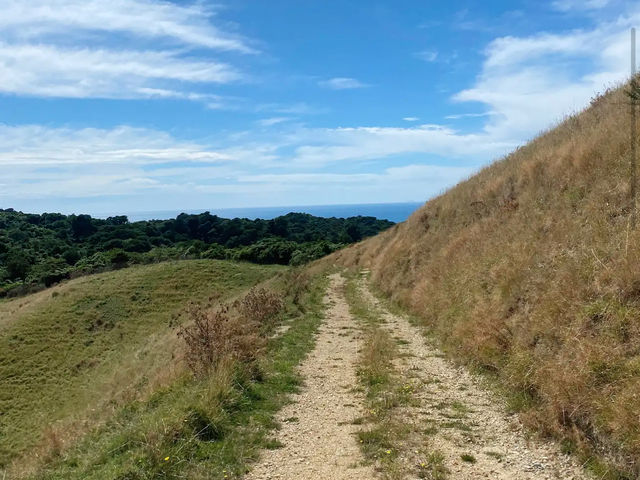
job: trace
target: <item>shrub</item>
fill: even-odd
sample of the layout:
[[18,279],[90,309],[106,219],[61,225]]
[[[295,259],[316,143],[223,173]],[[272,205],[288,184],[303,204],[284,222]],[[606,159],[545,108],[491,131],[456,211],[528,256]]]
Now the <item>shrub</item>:
[[243,318],[249,321],[264,324],[275,317],[283,309],[283,301],[281,296],[275,293],[267,291],[263,288],[258,289],[253,288],[240,300],[234,301],[234,307]]
[[201,377],[208,375],[223,358],[234,357],[244,362],[249,363],[254,362],[263,346],[263,342],[258,335],[256,325],[246,322],[235,321],[230,317],[228,306],[222,306],[217,310],[205,310],[199,307],[193,307],[188,313],[194,323],[181,329],[178,334],[186,343],[185,361],[194,374]]
[[178,334],[186,343],[185,361],[195,376],[205,377],[224,360],[236,360],[246,366],[253,367],[265,347],[268,333],[273,325],[270,323],[283,308],[283,302],[280,296],[263,289],[254,288],[243,298],[230,305],[222,305],[217,309],[209,309],[194,305],[187,313],[193,322],[180,329]]

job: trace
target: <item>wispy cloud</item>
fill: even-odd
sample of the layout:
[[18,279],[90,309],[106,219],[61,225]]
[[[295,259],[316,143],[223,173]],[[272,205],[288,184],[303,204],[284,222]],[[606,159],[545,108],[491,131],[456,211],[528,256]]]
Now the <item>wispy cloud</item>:
[[0,91],[8,93],[39,96],[83,98],[90,97],[115,98],[183,98],[191,100],[202,100],[208,97],[189,92],[170,90],[157,87],[168,82],[210,83],[227,83],[240,80],[243,76],[229,65],[210,61],[182,59],[171,52],[151,51],[119,51],[96,49],[65,49],[47,45],[8,45],[0,42]]
[[368,87],[368,85],[356,79],[347,77],[337,77],[319,82],[319,85],[323,87],[335,90],[356,89]]
[[180,141],[166,133],[148,129],[123,126],[111,129],[84,128],[86,129],[52,128],[36,125],[24,126],[0,126],[0,165],[0,169],[10,175],[12,168],[29,165],[39,167],[60,167],[66,165],[103,165],[136,164],[145,165],[169,162],[219,162],[233,160],[232,155],[192,142]]
[[180,44],[215,49],[250,53],[255,51],[242,37],[222,31],[211,22],[215,20],[216,10],[200,2],[188,5],[184,5],[158,0],[115,0],[107,2],[100,0],[58,0],[53,4],[48,0],[1,0],[0,5],[2,13],[0,17],[0,30],[6,36],[22,39],[39,39],[58,35],[67,36],[73,33],[78,34],[82,32],[118,32],[133,36],[158,40],[173,41]]
[[83,98],[176,98],[220,105],[220,98],[209,92],[205,94],[195,91],[189,85],[225,84],[245,80],[245,75],[226,61],[215,60],[212,56],[216,51],[250,53],[254,51],[242,37],[224,32],[215,26],[216,11],[200,3],[184,6],[159,0],[117,0],[106,2],[95,0],[58,0],[54,5],[44,0],[0,0],[0,92],[18,95]]
[[628,28],[640,20],[640,8],[636,7],[635,11],[612,22],[603,21],[594,28],[554,34],[547,33],[523,37],[499,37],[488,45],[482,70],[473,86],[456,94],[453,99],[460,102],[478,102],[485,105],[488,111],[492,112],[483,130],[495,138],[520,138],[524,140],[566,116],[585,107],[594,93],[619,83],[628,77]]
[[424,50],[415,53],[415,56],[420,59],[427,62],[435,62],[438,58],[439,53],[435,50]]
[[455,114],[449,115],[444,118],[448,119],[453,119],[472,118],[476,118],[485,117],[496,114],[496,112],[485,112],[481,113],[471,113]]
[[607,6],[611,3],[611,0],[557,0],[552,3],[553,8],[560,11],[583,10],[597,10],[603,8]]
[[404,117],[403,120],[409,122],[415,122],[420,120],[419,117]]
[[272,126],[289,121],[291,117],[269,117],[271,118],[266,118],[258,120],[257,122],[260,126],[264,127],[268,127]]

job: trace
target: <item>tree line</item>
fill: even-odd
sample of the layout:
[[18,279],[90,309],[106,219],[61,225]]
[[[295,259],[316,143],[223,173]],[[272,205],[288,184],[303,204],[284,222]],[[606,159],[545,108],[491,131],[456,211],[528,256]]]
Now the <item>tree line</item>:
[[126,216],[115,216],[104,219],[94,218],[89,215],[66,215],[58,213],[29,214],[9,209],[0,209],[0,296],[15,295],[50,285],[66,278],[141,263],[150,263],[173,259],[200,258],[227,259],[267,264],[300,265],[328,254],[346,245],[376,234],[394,224],[390,221],[361,216],[346,218],[324,218],[302,213],[292,213],[269,220],[240,218],[226,219],[206,212],[193,215],[182,213],[174,219],[130,222]]

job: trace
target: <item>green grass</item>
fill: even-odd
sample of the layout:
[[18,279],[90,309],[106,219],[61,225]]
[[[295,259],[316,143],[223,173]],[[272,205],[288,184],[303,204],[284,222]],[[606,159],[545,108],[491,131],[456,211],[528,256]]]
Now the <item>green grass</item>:
[[[257,376],[236,363],[223,363],[206,379],[197,380],[186,374],[145,401],[134,401],[118,409],[110,421],[93,431],[73,448],[51,462],[33,478],[41,480],[91,480],[114,479],[118,480],[239,478],[245,474],[251,461],[257,458],[261,448],[280,448],[280,443],[272,437],[276,424],[273,416],[288,400],[289,394],[297,391],[301,383],[295,368],[314,345],[316,332],[322,320],[322,298],[326,285],[324,278],[318,277],[311,281],[308,288],[295,305],[288,299],[285,319],[291,326],[285,333],[271,340],[262,359]],[[271,287],[277,289],[288,279],[284,276],[272,282]]]
[[436,451],[428,454],[425,460],[419,463],[418,468],[418,477],[422,479],[437,480],[444,480],[448,477],[449,471],[444,464],[444,457],[442,453]]
[[461,458],[461,460],[467,463],[471,463],[472,464],[477,462],[476,457],[470,454],[462,454],[460,458]]
[[410,402],[413,391],[412,385],[403,383],[392,363],[399,355],[398,342],[387,329],[382,328],[383,318],[379,310],[365,301],[359,289],[357,277],[349,276],[345,289],[345,295],[351,312],[365,329],[366,337],[360,356],[358,371],[359,382],[365,393],[365,404],[368,413],[366,417],[358,420],[358,424],[368,425],[357,433],[362,452],[366,460],[375,464],[386,480],[404,478],[405,473],[400,456],[407,438],[410,433],[410,428],[397,413],[397,408]]
[[[366,422],[367,428],[357,432],[362,452],[367,460],[375,463],[377,468],[386,480],[398,480],[412,475],[435,480],[444,480],[449,473],[444,464],[444,457],[439,452],[431,450],[424,437],[426,433],[407,421],[405,406],[416,406],[417,399],[415,395],[417,386],[407,378],[403,378],[392,362],[402,356],[401,346],[409,343],[393,336],[391,331],[384,328],[383,309],[387,309],[389,304],[384,302],[381,309],[368,303],[360,290],[358,277],[351,273],[344,289],[351,313],[360,321],[366,331],[366,339],[360,355],[359,380],[364,391],[368,414],[362,423]],[[405,459],[422,455],[424,459],[413,465],[409,465]]]
[[[0,463],[0,472],[16,457],[42,445],[53,444],[54,450],[84,433],[88,426],[105,420],[123,403],[155,389],[154,381],[160,384],[172,380],[176,339],[172,326],[180,321],[179,314],[189,302],[207,302],[211,298],[229,298],[281,271],[283,267],[269,267],[237,263],[204,260],[172,262],[136,267],[77,279],[29,297],[4,302],[0,307],[3,318],[0,327]],[[170,391],[159,396],[171,395]]]

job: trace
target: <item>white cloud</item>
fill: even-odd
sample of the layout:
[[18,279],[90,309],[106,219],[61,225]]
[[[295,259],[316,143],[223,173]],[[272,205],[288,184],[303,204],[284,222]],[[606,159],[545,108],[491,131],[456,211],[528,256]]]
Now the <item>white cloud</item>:
[[218,95],[193,91],[192,83],[203,86],[244,81],[246,76],[228,63],[212,59],[212,51],[218,50],[245,53],[253,51],[242,38],[223,32],[213,24],[216,11],[200,3],[184,6],[160,0],[58,0],[54,2],[43,0],[0,0],[0,92],[21,95],[74,98],[172,98],[203,102],[211,108],[219,108],[225,104]]
[[230,66],[220,63],[182,59],[169,52],[92,50],[88,49],[65,49],[42,45],[8,45],[0,42],[0,91],[7,93],[46,96],[84,98],[89,97],[118,98],[137,98],[170,97],[196,100],[206,98],[193,93],[157,88],[157,82],[227,83],[238,80],[243,77]]
[[497,114],[496,113],[491,111],[492,112],[476,113],[452,114],[452,115],[445,116],[445,119],[453,119],[472,118],[476,118],[485,117],[493,115]]
[[100,0],[57,0],[53,3],[49,0],[0,0],[0,30],[5,35],[22,39],[41,38],[46,35],[68,35],[79,30],[102,32],[118,32],[150,39],[167,39],[183,44],[222,50],[228,50],[248,53],[253,51],[241,37],[221,31],[211,23],[216,11],[199,2],[189,5],[184,5],[158,0],[111,0],[107,2]]
[[483,67],[473,86],[456,94],[453,99],[460,102],[476,102],[484,104],[491,114],[484,129],[491,139],[528,139],[554,122],[585,107],[595,93],[624,81],[628,76],[628,27],[640,19],[640,10],[636,6],[636,11],[613,22],[604,22],[590,30],[579,30],[558,34],[542,34],[525,37],[505,37],[496,39],[487,46]]
[[298,166],[310,168],[346,161],[353,163],[401,155],[421,153],[448,157],[452,161],[473,155],[478,165],[519,145],[515,140],[493,138],[484,133],[476,134],[464,134],[440,125],[421,125],[416,127],[407,128],[389,127],[363,127],[307,130],[301,140],[301,144],[295,150],[295,154],[291,161]]
[[291,119],[288,117],[271,117],[269,118],[259,119],[257,123],[261,126],[266,127],[268,127],[272,126],[289,121]]
[[415,56],[427,62],[435,62],[437,59],[439,54],[437,51],[433,50],[422,50],[424,51],[416,52]]
[[290,115],[307,115],[324,113],[328,112],[326,108],[320,108],[314,107],[304,102],[300,102],[291,104],[275,103],[267,103],[259,104],[253,107],[254,111],[259,113],[264,112],[269,112]]
[[359,184],[369,186],[385,183],[392,180],[396,182],[411,181],[431,181],[439,184],[442,180],[449,185],[472,173],[474,169],[467,167],[444,166],[434,165],[415,164],[405,166],[388,168],[380,173],[356,173],[352,174],[330,173],[306,173],[245,175],[238,178],[239,182],[248,183],[287,184],[293,184],[306,186],[340,184]]
[[0,171],[10,176],[12,169],[25,166],[40,167],[54,167],[90,165],[147,165],[181,161],[181,162],[216,163],[233,160],[231,155],[194,143],[177,140],[164,132],[123,126],[112,129],[102,129],[88,128],[77,130],[66,128],[51,128],[34,125],[16,127],[0,126]]
[[364,88],[369,86],[363,83],[358,80],[353,78],[343,77],[337,77],[327,80],[319,82],[319,85],[323,87],[335,90],[353,89]]
[[417,117],[404,117],[403,120],[409,122],[415,122],[421,120]]
[[611,0],[557,0],[552,3],[553,8],[560,11],[581,10],[595,10],[603,8],[607,6],[611,3]]

